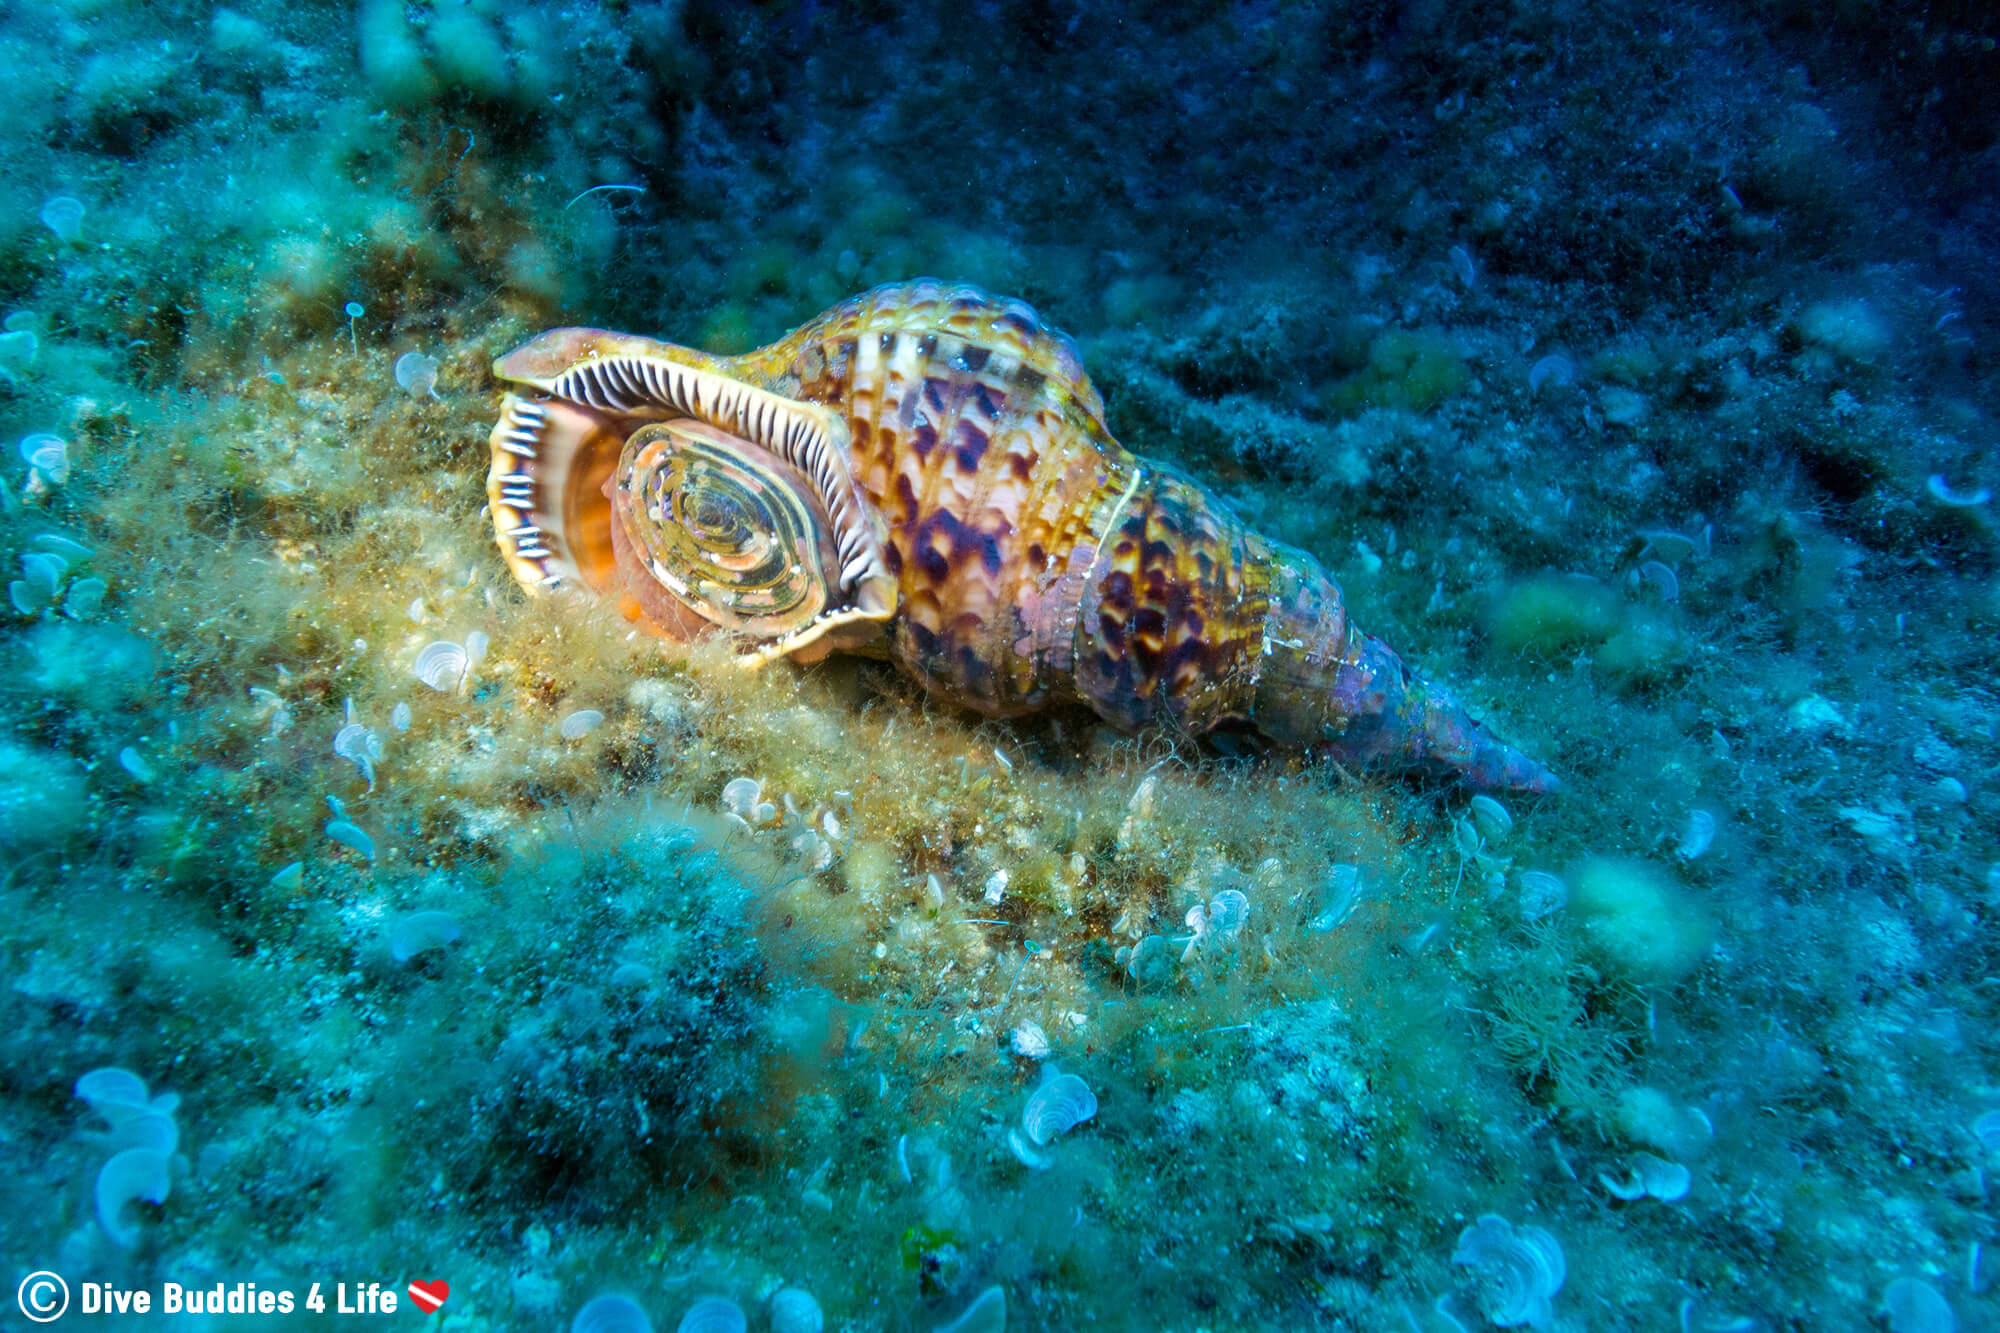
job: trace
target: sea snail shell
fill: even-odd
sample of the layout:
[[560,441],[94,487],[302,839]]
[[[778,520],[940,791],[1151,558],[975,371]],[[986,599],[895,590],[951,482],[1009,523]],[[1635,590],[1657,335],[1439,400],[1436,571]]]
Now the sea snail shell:
[[610,601],[646,630],[679,642],[722,633],[748,666],[850,650],[888,658],[940,697],[995,718],[1079,704],[1124,731],[1158,723],[1189,736],[1216,734],[1316,750],[1344,764],[1421,773],[1484,788],[1552,792],[1559,781],[1349,618],[1342,590],[1314,557],[1253,530],[1202,484],[1118,444],[1072,340],[1043,324],[1031,307],[968,287],[922,280],[875,289],[833,308],[772,344],[735,357],[595,328],[550,329],[499,358],[494,373],[510,387],[490,439],[489,504],[503,557],[522,584],[537,590],[572,589]]

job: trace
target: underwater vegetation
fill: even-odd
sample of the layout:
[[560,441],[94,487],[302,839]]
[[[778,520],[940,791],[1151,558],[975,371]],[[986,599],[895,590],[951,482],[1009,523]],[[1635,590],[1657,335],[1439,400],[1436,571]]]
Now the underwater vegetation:
[[[987,5],[936,18],[892,7],[23,0],[0,15],[15,91],[0,108],[0,640],[0,966],[0,1245],[12,1272],[135,1288],[298,1287],[327,1272],[430,1296],[439,1329],[683,1330],[1977,1328],[1993,1323],[1995,828],[1995,487],[1994,28],[1972,10],[1777,8]],[[536,558],[487,491],[495,413],[550,387],[506,369],[543,329],[632,328],[697,367],[742,366],[854,294],[921,275],[1019,297],[1074,338],[1066,411],[1098,397],[1134,470],[1199,478],[1201,505],[1337,586],[1344,611],[1562,775],[1560,795],[1467,791],[1088,705],[994,716],[913,638],[918,589],[895,575],[903,664],[856,652],[743,670],[725,639],[669,650],[610,599],[533,598],[509,563]],[[805,497],[826,607],[867,608],[829,500]]]

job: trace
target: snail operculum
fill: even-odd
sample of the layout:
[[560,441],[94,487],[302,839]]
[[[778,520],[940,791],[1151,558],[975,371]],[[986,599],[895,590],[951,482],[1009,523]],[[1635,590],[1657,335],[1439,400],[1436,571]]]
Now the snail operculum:
[[[495,363],[496,374],[540,391],[534,400],[512,397],[493,436],[492,501],[518,517],[533,546],[508,548],[510,563],[547,563],[546,584],[571,571],[596,591],[622,593],[657,631],[687,639],[709,625],[751,641],[738,660],[753,668],[787,654],[810,658],[863,641],[897,609],[896,579],[888,570],[879,520],[850,473],[845,421],[824,407],[771,392],[730,374],[726,360],[651,339],[565,328],[543,334]],[[608,548],[594,562],[585,555],[605,543],[586,531],[608,527]],[[563,496],[563,503],[535,508],[536,496]]]

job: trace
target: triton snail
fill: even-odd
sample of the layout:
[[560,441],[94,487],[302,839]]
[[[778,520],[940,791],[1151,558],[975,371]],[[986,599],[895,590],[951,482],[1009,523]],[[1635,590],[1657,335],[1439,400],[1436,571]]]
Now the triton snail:
[[533,591],[573,588],[614,601],[647,632],[678,641],[725,633],[747,667],[848,651],[889,658],[939,696],[990,717],[1079,704],[1123,730],[1159,723],[1189,734],[1248,733],[1271,745],[1308,748],[1346,764],[1460,780],[1477,788],[1551,792],[1558,779],[1470,716],[1457,700],[1349,621],[1340,589],[1314,557],[1252,531],[1203,485],[1121,447],[1070,338],[1046,327],[1029,306],[969,287],[923,280],[878,288],[837,306],[766,347],[732,358],[631,335],[578,327],[549,330],[500,358],[494,372],[511,387],[491,436],[490,511],[507,565]]

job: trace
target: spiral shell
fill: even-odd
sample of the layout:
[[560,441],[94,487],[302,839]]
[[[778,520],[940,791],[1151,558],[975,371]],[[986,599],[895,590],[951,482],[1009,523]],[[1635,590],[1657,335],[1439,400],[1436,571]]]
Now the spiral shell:
[[829,515],[811,485],[797,470],[755,444],[699,422],[677,421],[643,426],[626,440],[615,475],[613,544],[622,565],[631,559],[680,603],[721,628],[760,640],[797,633],[831,608],[834,559]]
[[1211,490],[1118,444],[1075,344],[1019,301],[926,279],[878,288],[832,308],[771,345],[734,357],[596,328],[551,329],[499,358],[493,370],[510,388],[490,437],[489,505],[503,557],[525,587],[599,596],[652,634],[682,643],[719,632],[732,640],[746,667],[843,651],[885,656],[946,700],[995,718],[1078,704],[1123,730],[1161,723],[1184,735],[1250,734],[1276,745],[1314,748],[1344,763],[1420,772],[1490,788],[1551,792],[1556,777],[1491,733],[1455,699],[1349,620],[1341,591],[1317,560],[1248,528]]

